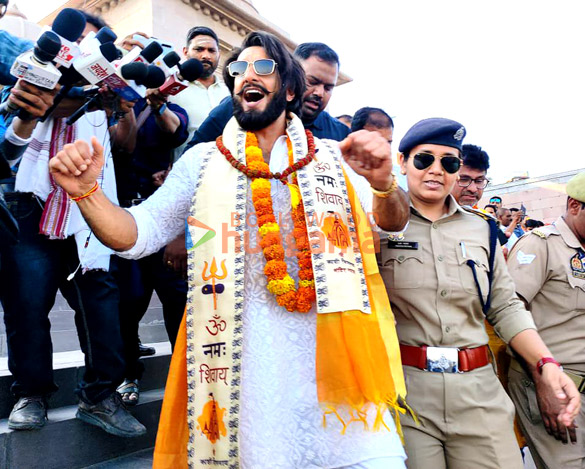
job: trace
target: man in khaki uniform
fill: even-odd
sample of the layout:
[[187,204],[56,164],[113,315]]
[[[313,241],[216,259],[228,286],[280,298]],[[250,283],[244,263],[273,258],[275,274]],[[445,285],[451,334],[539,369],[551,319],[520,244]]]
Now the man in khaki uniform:
[[[552,225],[536,229],[519,240],[511,251],[508,260],[509,270],[515,282],[517,293],[530,309],[541,336],[557,360],[561,362],[566,372],[575,382],[579,390],[583,393],[585,384],[585,171],[574,177],[567,185],[568,200],[566,213]],[[578,428],[572,427],[568,429],[554,418],[554,406],[550,404],[548,396],[539,387],[539,374],[532,369],[525,370],[514,360],[509,373],[509,389],[517,410],[523,430],[535,462],[540,469],[547,468],[580,469],[585,466],[585,412],[582,408],[575,422]],[[566,445],[568,438],[577,444]]]

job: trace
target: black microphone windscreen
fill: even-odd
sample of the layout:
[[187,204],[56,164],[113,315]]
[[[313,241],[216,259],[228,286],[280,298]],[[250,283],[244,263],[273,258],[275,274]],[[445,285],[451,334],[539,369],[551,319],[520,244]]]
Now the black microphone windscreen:
[[111,62],[117,59],[118,55],[118,50],[115,45],[111,42],[107,42],[100,45],[100,51],[104,58],[110,62]]
[[66,8],[61,10],[53,22],[52,26],[52,30],[60,36],[74,43],[80,37],[84,30],[86,25],[86,20],[82,13],[72,8]]
[[73,66],[69,68],[61,68],[62,75],[59,83],[64,86],[71,86],[85,79],[77,72],[77,71]]
[[180,61],[180,57],[175,51],[171,51],[164,56],[163,61],[169,68],[171,68],[178,64]]
[[148,73],[148,69],[146,65],[142,63],[138,62],[135,62],[124,65],[120,68],[120,72],[123,78],[127,80],[136,80],[140,81],[145,79]]
[[34,54],[39,60],[44,62],[48,62],[52,60],[56,57],[60,50],[61,46],[61,41],[59,37],[54,32],[50,31],[45,31],[38,39],[34,49]]
[[152,65],[148,65],[148,72],[146,77],[143,81],[143,85],[147,88],[152,89],[157,88],[163,85],[166,79],[164,72],[159,67]]
[[178,66],[179,68],[180,77],[184,80],[191,82],[199,78],[203,72],[203,66],[201,62],[196,59],[192,58],[187,60]]
[[95,37],[96,37],[101,44],[112,42],[112,43],[117,39],[117,35],[108,27],[104,26],[97,32]]
[[162,54],[163,50],[161,45],[157,42],[154,41],[144,48],[140,54],[147,62],[152,63],[158,56]]

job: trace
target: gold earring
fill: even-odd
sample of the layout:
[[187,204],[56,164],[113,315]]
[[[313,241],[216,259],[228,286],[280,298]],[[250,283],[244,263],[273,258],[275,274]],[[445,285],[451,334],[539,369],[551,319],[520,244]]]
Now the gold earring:
[[401,169],[401,174],[404,175],[406,175],[406,171],[403,169],[402,171]]

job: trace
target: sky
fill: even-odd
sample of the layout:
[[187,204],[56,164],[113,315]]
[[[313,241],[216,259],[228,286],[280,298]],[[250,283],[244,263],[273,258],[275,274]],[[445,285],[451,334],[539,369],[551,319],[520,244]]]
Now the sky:
[[[488,174],[496,184],[527,172],[534,177],[585,167],[584,151],[581,141],[585,128],[585,32],[582,21],[585,16],[585,2],[581,0],[542,1],[512,0],[253,0],[253,4],[261,15],[287,32],[295,42],[321,41],[332,47],[340,56],[341,70],[354,80],[335,89],[328,110],[333,115],[352,114],[362,106],[380,107],[393,117],[395,124],[393,152],[397,152],[401,136],[417,121],[429,117],[445,117],[461,122],[467,129],[466,143],[480,145],[490,156],[491,167]],[[17,6],[35,22],[63,3],[59,0],[15,0]]]

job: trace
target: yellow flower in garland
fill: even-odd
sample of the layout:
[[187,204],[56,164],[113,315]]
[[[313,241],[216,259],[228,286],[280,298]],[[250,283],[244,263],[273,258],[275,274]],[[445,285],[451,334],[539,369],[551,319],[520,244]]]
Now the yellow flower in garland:
[[[268,291],[276,296],[277,303],[289,311],[308,312],[316,299],[307,229],[306,229],[304,209],[298,188],[297,174],[293,172],[293,184],[288,184],[291,194],[291,206],[294,229],[293,233],[298,251],[297,255],[299,266],[299,289],[295,289],[295,282],[287,272],[287,268],[284,258],[284,251],[280,229],[275,219],[270,191],[271,185],[269,180],[259,177],[253,178],[251,185],[252,199],[258,220],[258,229],[261,239],[260,243],[266,262],[264,272],[268,282],[267,287]],[[269,165],[265,162],[256,137],[253,133],[248,132],[246,140],[246,164],[250,170],[269,172]],[[289,164],[293,164],[292,145],[287,137]]]

